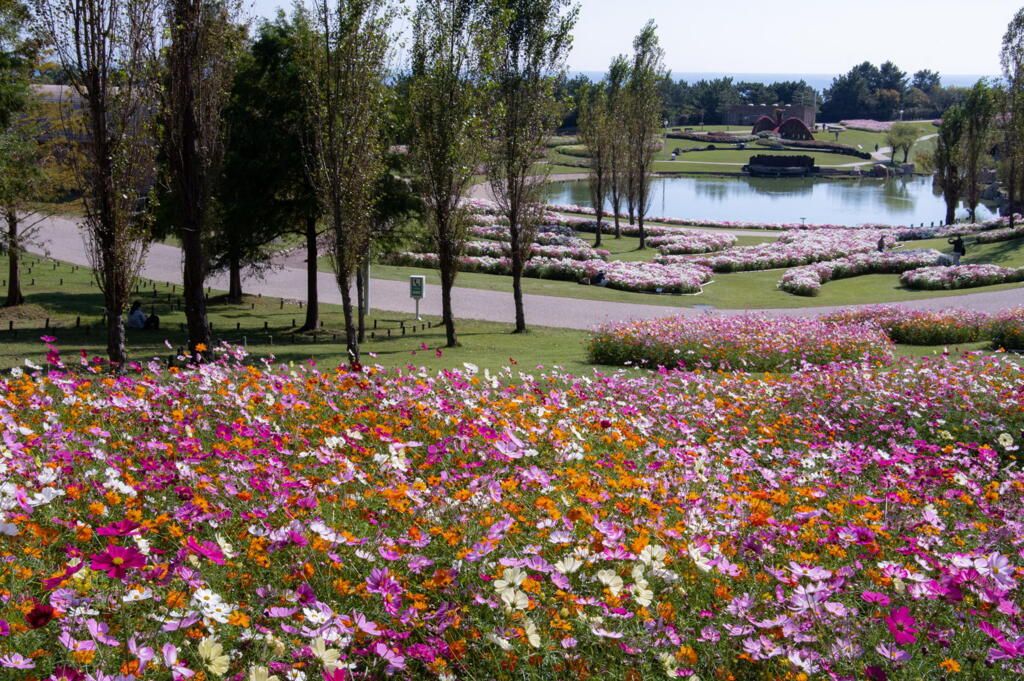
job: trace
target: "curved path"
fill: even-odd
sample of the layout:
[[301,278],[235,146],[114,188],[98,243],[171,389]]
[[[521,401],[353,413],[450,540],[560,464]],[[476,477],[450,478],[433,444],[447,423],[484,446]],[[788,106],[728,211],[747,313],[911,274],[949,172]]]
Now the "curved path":
[[[709,313],[706,309],[683,308],[653,304],[658,297],[637,294],[637,303],[596,301],[526,294],[524,300],[528,325],[588,329],[600,324],[634,318],[654,318],[672,315],[696,316]],[[90,266],[77,220],[53,216],[42,223],[36,240],[39,244],[29,250],[63,261]],[[453,297],[456,317],[501,322],[515,319],[512,293],[456,287]],[[280,266],[259,277],[246,277],[242,283],[247,293],[305,301],[306,272],[303,267]],[[901,304],[916,309],[938,309],[954,305],[982,311],[993,311],[1021,304],[1024,300],[1024,288],[924,299]],[[155,243],[150,250],[141,276],[153,280],[180,284],[182,280],[181,253],[177,247]],[[414,308],[406,281],[371,279],[371,307],[380,310],[411,314]],[[332,274],[319,273],[320,302],[340,305],[341,297]],[[420,307],[422,313],[432,316],[441,315],[439,287],[428,285]],[[812,316],[839,309],[835,307],[812,307],[808,308],[759,310],[766,314],[777,316]],[[222,274],[208,277],[208,284],[216,289],[227,289],[227,276]],[[712,314],[735,314],[741,310],[713,310]]]

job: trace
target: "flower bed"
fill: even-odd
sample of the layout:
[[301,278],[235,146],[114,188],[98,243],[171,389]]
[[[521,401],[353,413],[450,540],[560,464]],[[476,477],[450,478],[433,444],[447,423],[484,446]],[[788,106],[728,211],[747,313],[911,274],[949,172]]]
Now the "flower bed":
[[719,251],[734,245],[736,241],[736,237],[729,234],[694,230],[675,230],[672,232],[647,239],[647,244],[658,249],[659,253],[667,255],[705,253]]
[[730,248],[710,255],[688,256],[655,256],[655,262],[671,263],[694,262],[710,267],[716,272],[732,272],[762,270],[805,265],[815,262],[845,257],[854,253],[876,250],[879,238],[891,236],[888,231],[874,230],[821,230],[810,232],[795,232],[782,235],[775,242]]
[[[648,216],[644,221],[657,222],[663,224],[696,227],[704,227],[777,231],[800,230],[810,231],[819,230],[880,229],[887,229],[892,226],[876,223],[867,223],[853,226],[824,223],[809,224],[801,223],[771,223],[740,221],[721,221],[702,219],[687,219],[670,217]],[[584,215],[594,215],[595,211],[590,207],[571,204],[551,204],[546,207],[556,213],[570,213]],[[620,219],[629,216],[620,213]]]
[[844,360],[879,359],[891,356],[891,342],[878,328],[867,324],[838,326],[811,319],[791,318],[772,318],[760,315],[706,316],[698,317],[680,316],[613,324],[600,328],[593,333],[588,345],[588,360],[598,364],[657,366],[672,368],[731,369],[750,371],[776,371],[795,370],[804,363],[821,364]]
[[988,334],[995,347],[1010,350],[1024,350],[1024,306],[1013,309],[1003,311],[992,316],[989,326]]
[[[546,225],[535,234],[534,243],[541,245],[564,246],[581,248],[590,247],[589,243],[575,236],[575,231],[567,227],[555,225]],[[470,235],[487,239],[506,242],[510,241],[510,235],[507,226],[495,225],[488,226],[476,225],[469,228]]]
[[781,290],[797,295],[814,296],[818,294],[822,285],[832,280],[871,274],[901,273],[911,269],[940,264],[948,261],[948,257],[934,249],[910,251],[863,252],[835,260],[820,262],[787,270],[778,285]]
[[[610,256],[610,252],[602,249],[595,249],[581,240],[581,245],[547,245],[535,244],[530,248],[534,257],[542,257],[554,259],[593,260],[597,259],[605,260]],[[472,241],[466,243],[466,254],[470,256],[508,257],[509,246],[504,242],[496,241]]]
[[946,267],[927,267],[906,272],[901,277],[901,283],[908,288],[926,290],[950,290],[1024,281],[1024,268],[1019,269],[1007,268],[986,264],[972,264]]
[[[532,257],[525,265],[523,275],[528,277],[575,281],[592,278],[599,272],[605,272],[608,288],[639,292],[685,294],[700,292],[702,285],[710,280],[711,269],[692,263],[664,264],[641,262],[559,259],[540,257]],[[465,256],[460,259],[459,271],[507,275],[511,274],[511,261],[508,257]],[[383,263],[400,266],[437,268],[438,264],[437,254],[404,252],[385,256]]]
[[896,305],[875,305],[866,307],[848,308],[818,318],[823,321],[840,324],[861,323],[874,324],[884,331],[894,342],[913,345],[935,345],[973,343],[990,338],[992,318],[987,314],[963,308],[949,308],[941,310],[915,310]]
[[0,419],[5,424],[0,501],[4,590],[0,594],[0,667],[5,678],[124,679],[354,679],[597,679],[950,678],[945,670],[962,667],[964,679],[1019,677],[1020,575],[1024,478],[1018,467],[1003,468],[1021,433],[1020,368],[1009,362],[970,358],[885,365],[838,364],[784,377],[674,373],[662,377],[481,375],[470,372],[321,372],[309,367],[232,366],[221,362],[173,373],[160,369],[113,378],[56,374],[0,378]]
[[840,121],[840,124],[850,129],[879,133],[882,132],[887,132],[891,129],[892,121],[879,121],[871,119],[851,119]]

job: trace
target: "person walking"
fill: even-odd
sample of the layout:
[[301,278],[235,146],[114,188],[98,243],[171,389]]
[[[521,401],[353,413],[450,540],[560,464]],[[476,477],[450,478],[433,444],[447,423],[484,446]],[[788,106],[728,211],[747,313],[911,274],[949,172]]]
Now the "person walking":
[[958,235],[954,238],[947,239],[947,242],[953,246],[953,266],[959,266],[961,257],[966,254],[966,248],[962,236]]

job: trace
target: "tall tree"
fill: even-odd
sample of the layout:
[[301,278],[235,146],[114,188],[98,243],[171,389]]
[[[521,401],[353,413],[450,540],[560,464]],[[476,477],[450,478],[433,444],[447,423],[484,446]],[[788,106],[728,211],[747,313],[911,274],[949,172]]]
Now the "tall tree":
[[592,205],[596,216],[596,229],[595,247],[601,246],[606,201],[610,190],[612,171],[613,138],[614,133],[613,120],[615,113],[609,106],[606,80],[584,88],[578,94],[579,122],[579,139],[586,148],[589,156],[588,183]]
[[917,140],[918,135],[917,130],[913,124],[902,122],[897,122],[892,124],[885,138],[887,146],[891,147],[892,151],[891,161],[895,164],[897,152],[903,151],[903,163],[906,163],[910,152]]
[[955,213],[963,192],[964,182],[962,171],[962,143],[965,125],[963,108],[956,104],[945,111],[936,140],[936,147],[934,155],[934,162],[937,182],[942,191],[946,208],[945,224],[949,225],[955,223]]
[[964,121],[963,147],[964,189],[964,197],[969,211],[971,223],[976,220],[976,209],[982,193],[981,180],[982,166],[990,148],[991,136],[994,108],[993,92],[983,80],[979,80],[970,90],[963,105]]
[[1006,85],[1001,101],[1002,141],[1001,148],[1001,161],[1004,183],[1007,189],[1011,227],[1013,223],[1013,215],[1024,198],[1024,8],[1014,15],[1004,35],[1000,55],[1001,64]]
[[885,61],[879,68],[877,90],[893,90],[901,95],[907,89],[908,79],[906,73],[900,69],[891,61]]
[[233,0],[165,0],[165,10],[170,39],[167,51],[167,86],[163,89],[164,152],[170,209],[182,245],[183,261],[183,294],[190,352],[200,353],[211,344],[204,285],[209,260],[203,241],[209,239],[216,223],[214,193],[220,173],[224,147],[223,111],[227,102],[244,31],[237,23],[238,7]]
[[618,55],[612,59],[605,83],[609,118],[609,137],[610,147],[609,152],[610,182],[609,191],[616,238],[621,238],[621,226],[620,221],[622,201],[627,192],[626,171],[628,166],[626,156],[626,129],[627,111],[625,91],[625,85],[629,77],[630,63],[624,55]]
[[31,119],[19,121],[13,121],[4,129],[0,130],[0,216],[6,228],[0,233],[0,246],[8,253],[7,293],[3,307],[19,306],[25,301],[21,286],[21,257],[25,249],[32,241],[48,212],[33,207],[34,202],[46,199],[50,185],[46,168],[50,150],[39,141],[39,129]]
[[311,163],[315,190],[329,227],[332,260],[343,303],[347,354],[353,365],[360,362],[358,330],[353,311],[350,281],[365,258],[373,224],[374,192],[384,168],[385,128],[389,107],[385,73],[389,50],[388,29],[395,13],[385,0],[326,0],[318,0],[315,5],[315,29],[306,34],[302,48],[312,152]]
[[914,73],[912,82],[912,86],[919,89],[928,95],[935,89],[941,86],[941,77],[939,73],[928,69],[923,69]]
[[38,198],[45,181],[42,165],[45,152],[36,139],[36,126],[25,116],[34,100],[30,88],[30,76],[35,65],[38,45],[30,31],[32,16],[28,6],[16,0],[0,0],[0,215],[6,227],[0,234],[0,244],[8,255],[7,294],[4,307],[16,306],[24,302],[20,277],[20,257],[26,241],[41,217],[28,208],[30,202]]
[[81,107],[80,115],[65,111],[66,138],[77,141],[75,153],[68,154],[83,194],[88,252],[96,280],[104,296],[107,324],[107,353],[113,367],[121,370],[127,359],[123,318],[132,283],[140,270],[147,250],[149,216],[146,206],[155,173],[155,150],[152,114],[156,106],[155,37],[159,27],[158,0],[37,0],[36,7],[42,29]]
[[503,30],[502,48],[495,61],[494,84],[495,109],[491,148],[487,165],[489,182],[500,210],[509,223],[511,260],[515,314],[515,333],[526,331],[522,286],[523,268],[531,253],[536,231],[542,212],[538,204],[540,191],[547,178],[546,172],[535,165],[544,140],[556,127],[560,119],[560,108],[555,98],[555,84],[564,73],[564,63],[571,44],[571,34],[578,15],[577,6],[569,7],[569,0],[488,0],[489,21]]
[[664,51],[659,44],[654,21],[649,21],[634,40],[634,55],[626,90],[627,112],[627,132],[626,136],[629,185],[634,198],[633,202],[639,230],[640,250],[646,248],[646,237],[644,221],[649,205],[653,159],[658,147],[658,136],[661,123],[659,118],[661,111],[660,93],[657,84],[664,73]]
[[468,234],[468,212],[463,203],[476,168],[482,160],[486,141],[487,92],[486,84],[495,54],[496,38],[486,14],[476,0],[421,0],[414,15],[411,80],[409,92],[411,128],[410,153],[417,192],[423,199],[426,221],[438,259],[441,284],[442,318],[449,348],[458,344],[452,305],[452,291]]
[[227,269],[230,273],[229,300],[241,299],[241,268],[266,263],[273,253],[271,246],[275,239],[287,233],[299,234],[305,240],[307,260],[307,307],[303,330],[315,330],[319,324],[317,273],[319,207],[309,174],[304,151],[308,147],[303,107],[302,82],[297,55],[299,26],[309,18],[299,10],[290,22],[281,11],[275,19],[260,26],[256,40],[240,60],[224,116],[228,131],[222,177],[219,187],[220,220],[212,252],[212,270]]

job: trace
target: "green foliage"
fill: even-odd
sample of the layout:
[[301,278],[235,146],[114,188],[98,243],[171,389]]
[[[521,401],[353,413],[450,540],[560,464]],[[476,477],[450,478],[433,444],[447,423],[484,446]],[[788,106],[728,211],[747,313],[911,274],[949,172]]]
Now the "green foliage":
[[903,162],[906,163],[909,156],[910,151],[916,142],[918,137],[918,133],[917,129],[913,124],[902,122],[897,122],[892,125],[886,136],[886,145],[892,147],[892,159],[895,163],[897,152],[903,151]]
[[0,0],[0,75],[0,129],[6,129],[12,122],[15,115],[26,111],[30,98],[29,77],[35,62],[39,46],[38,42],[30,32],[33,18],[28,6],[18,0]]
[[224,115],[227,137],[223,170],[218,193],[222,217],[211,247],[212,269],[224,269],[231,263],[250,265],[264,262],[272,255],[267,246],[285,233],[304,231],[306,218],[317,219],[320,211],[308,173],[304,151],[308,144],[304,128],[302,81],[297,58],[299,23],[305,19],[298,13],[290,21],[280,11],[275,20],[261,25],[256,38],[239,60]]

